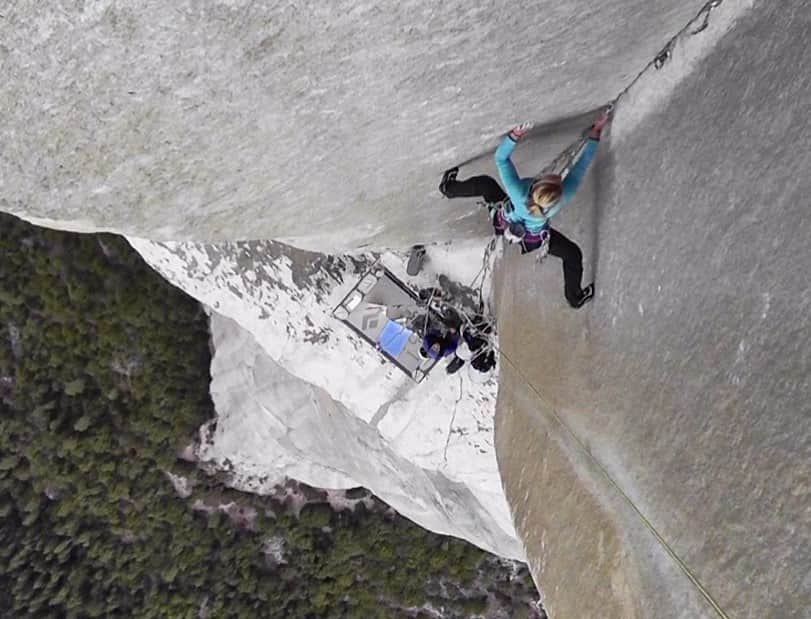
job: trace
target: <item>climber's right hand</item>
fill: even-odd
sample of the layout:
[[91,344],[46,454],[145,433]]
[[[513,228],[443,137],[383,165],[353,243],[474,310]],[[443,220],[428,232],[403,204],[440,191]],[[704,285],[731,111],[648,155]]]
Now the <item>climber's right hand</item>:
[[530,132],[534,125],[530,122],[525,122],[515,127],[510,131],[509,136],[512,140],[516,142],[520,141],[524,136]]
[[588,135],[589,138],[599,141],[603,130],[610,120],[610,109],[603,112],[594,122]]

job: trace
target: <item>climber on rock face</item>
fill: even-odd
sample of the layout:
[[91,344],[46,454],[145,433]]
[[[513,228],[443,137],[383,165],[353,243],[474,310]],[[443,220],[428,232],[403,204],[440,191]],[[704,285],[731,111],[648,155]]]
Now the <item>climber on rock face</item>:
[[521,242],[523,254],[541,249],[542,256],[548,253],[563,260],[565,298],[572,307],[579,308],[593,297],[594,283],[582,288],[582,252],[576,244],[549,225],[549,221],[572,199],[595,155],[602,131],[610,119],[607,112],[596,119],[589,132],[585,147],[576,163],[564,180],[554,174],[546,174],[536,178],[520,178],[510,158],[517,144],[531,129],[531,124],[518,125],[506,136],[495,153],[495,162],[506,191],[490,176],[477,176],[461,181],[457,180],[458,168],[452,168],[444,173],[439,189],[447,197],[481,197],[487,205],[495,232],[513,242]]

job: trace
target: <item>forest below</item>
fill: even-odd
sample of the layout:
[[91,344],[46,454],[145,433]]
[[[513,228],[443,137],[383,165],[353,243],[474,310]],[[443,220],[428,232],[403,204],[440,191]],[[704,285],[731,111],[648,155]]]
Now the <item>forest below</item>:
[[309,499],[303,507],[292,506],[283,493],[264,497],[230,490],[225,474],[206,470],[187,456],[201,426],[216,416],[208,392],[210,360],[208,318],[201,305],[153,272],[123,238],[112,235],[82,235],[37,228],[5,214],[0,215],[0,564],[0,615],[7,617],[210,617],[536,617],[537,593],[525,566],[496,558],[463,541],[430,533],[400,516],[359,488],[354,509],[334,510],[323,491],[302,487]]

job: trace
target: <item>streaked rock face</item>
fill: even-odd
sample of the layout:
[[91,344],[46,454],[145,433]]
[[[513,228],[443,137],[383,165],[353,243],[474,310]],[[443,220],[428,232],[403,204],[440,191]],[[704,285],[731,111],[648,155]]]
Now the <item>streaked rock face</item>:
[[549,121],[592,109],[612,98],[702,3],[668,0],[497,2],[484,6],[460,0],[403,2],[224,0],[22,1],[4,7],[0,24],[0,179],[0,208],[42,223],[85,230],[108,229],[155,240],[279,239],[320,251],[360,246],[401,247],[415,241],[440,240],[473,234],[477,219],[468,205],[458,204],[437,211],[439,173],[448,166],[491,149],[496,138],[518,120]]
[[[519,530],[552,617],[719,617],[718,613],[668,553],[665,543],[728,617],[805,617],[811,607],[811,347],[811,288],[809,282],[811,224],[808,209],[811,132],[801,116],[811,96],[808,6],[797,1],[777,4],[756,3],[748,13],[728,2],[714,11],[708,29],[675,47],[670,63],[641,81],[620,108],[589,185],[554,225],[580,243],[599,293],[590,308],[575,312],[564,306],[559,263],[549,260],[539,269],[529,260],[515,259],[502,272],[501,347],[516,365],[503,364],[496,433],[500,467]],[[703,37],[717,37],[717,44],[698,60],[695,48],[708,45]]]

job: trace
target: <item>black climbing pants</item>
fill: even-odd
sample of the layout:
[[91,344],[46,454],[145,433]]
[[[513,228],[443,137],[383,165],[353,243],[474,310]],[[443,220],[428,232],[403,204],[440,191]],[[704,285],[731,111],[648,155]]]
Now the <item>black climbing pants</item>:
[[582,261],[582,253],[578,245],[557,230],[550,228],[549,254],[561,259],[563,263],[564,287],[564,294],[569,304],[573,307],[577,307],[583,295],[581,286],[583,270]]
[[[487,175],[479,175],[460,181],[455,179],[447,181],[444,192],[447,198],[460,198],[467,197],[480,198],[489,204],[498,203],[507,199],[507,195],[496,180]],[[496,212],[492,209],[491,214],[491,222],[494,228],[494,233],[498,236],[503,235],[504,230],[503,226],[499,225]]]
[[446,184],[445,189],[445,193],[448,198],[469,197],[481,197],[485,202],[492,203],[500,202],[508,197],[497,181],[488,175],[481,175],[468,178],[464,181],[454,180],[449,180]]

